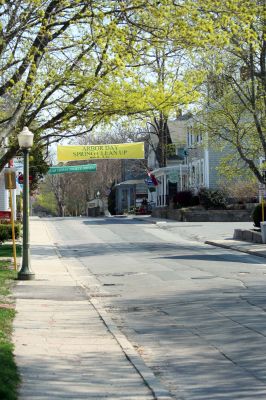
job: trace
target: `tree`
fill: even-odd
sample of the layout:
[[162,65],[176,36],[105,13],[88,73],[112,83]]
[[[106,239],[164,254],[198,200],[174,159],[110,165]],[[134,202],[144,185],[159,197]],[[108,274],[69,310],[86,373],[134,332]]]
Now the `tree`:
[[36,197],[35,195],[35,200],[33,204],[33,209],[35,214],[36,213],[43,212],[43,213],[53,215],[53,216],[57,215],[57,206],[54,194],[50,189],[52,189],[45,183],[41,183],[40,186],[40,192]]
[[[100,5],[94,0],[81,1],[55,0],[15,0],[1,2],[0,11],[2,22],[0,29],[0,69],[1,73],[0,96],[1,117],[0,122],[0,141],[10,138],[10,148],[0,161],[0,171],[18,149],[16,136],[23,126],[28,125],[35,132],[35,141],[45,147],[47,140],[51,142],[65,138],[81,135],[90,131],[106,117],[117,111],[103,107],[105,96],[111,96],[111,83],[124,67],[124,63],[130,63],[134,46],[134,29],[122,24],[123,15],[122,10],[143,8],[144,2],[135,1],[128,7],[116,1],[102,1]],[[5,107],[8,101],[11,107]],[[110,85],[110,91],[106,90]]]
[[47,178],[48,186],[53,193],[56,201],[57,207],[57,212],[60,217],[64,217],[65,216],[66,206],[67,186],[68,186],[67,176],[62,174],[63,175],[52,175]]
[[[201,75],[199,70],[197,76],[191,71],[185,70],[183,64],[187,58],[183,49],[173,49],[166,44],[161,44],[150,50],[147,58],[146,67],[150,74],[144,75],[143,79],[146,89],[151,95],[150,101],[154,104],[152,110],[145,115],[149,117],[150,134],[156,136],[157,142],[154,147],[155,140],[151,140],[151,144],[155,152],[159,167],[165,167],[167,160],[167,146],[172,143],[168,125],[168,121],[169,117],[178,115],[180,109],[187,106],[198,98],[197,88],[201,81]],[[152,94],[156,88],[157,96],[152,99]],[[149,90],[154,86],[154,90]]]
[[[123,160],[115,159],[111,160],[106,159],[102,160],[97,160],[97,171],[94,173],[74,173],[55,176],[46,178],[48,184],[54,192],[57,200],[59,213],[62,215],[62,197],[66,213],[72,215],[77,215],[86,213],[87,202],[96,198],[96,193],[99,192],[101,200],[106,200],[109,194],[111,186],[116,182],[123,179]],[[121,143],[135,141],[141,141],[145,136],[145,132],[136,127],[134,130],[132,126],[130,131],[127,124],[115,124],[107,130],[89,135],[85,135],[79,139],[79,144],[87,145],[88,144],[115,143]],[[85,160],[80,162],[73,162],[67,163],[73,165],[84,164]],[[144,170],[144,162],[139,165],[136,174],[140,169]],[[135,164],[132,168],[136,170]]]
[[[206,72],[206,64],[212,59],[210,48],[218,52],[222,51],[231,40],[237,35],[245,40],[249,37],[250,31],[245,27],[256,17],[257,7],[250,7],[249,0],[241,2],[235,0],[223,1],[196,0],[183,2],[184,1],[163,1],[157,2],[157,9],[148,9],[148,13],[142,9],[137,13],[126,13],[126,22],[140,29],[140,37],[146,44],[145,51],[139,55],[138,67],[139,75],[133,82],[138,89],[143,87],[143,92],[140,99],[136,96],[128,97],[129,91],[126,91],[128,110],[135,109],[131,101],[136,105],[142,103],[139,113],[143,115],[146,119],[150,119],[151,133],[157,136],[158,142],[154,150],[160,167],[165,167],[167,158],[166,149],[171,142],[167,121],[170,117],[177,114],[180,108],[184,108],[197,99],[197,90]],[[194,62],[196,58],[194,51],[198,52],[204,50],[204,66]]]
[[[74,0],[7,0],[1,2],[0,11],[2,22],[0,29],[0,69],[1,73],[0,88],[0,141],[9,138],[10,149],[0,161],[0,171],[18,149],[16,137],[23,126],[28,125],[35,134],[35,141],[44,147],[49,142],[82,135],[93,130],[98,124],[109,122],[113,116],[142,114],[151,115],[154,111],[162,131],[168,116],[181,105],[193,100],[192,91],[195,87],[200,71],[195,71],[193,80],[191,74],[185,75],[183,70],[180,78],[168,79],[168,83],[160,78],[165,74],[165,63],[171,64],[171,55],[174,65],[177,61],[176,54],[183,49],[190,52],[199,48],[214,46],[222,48],[236,35],[244,33],[246,38],[253,32],[245,26],[254,22],[257,9],[257,2],[254,7],[249,0],[229,0],[225,3],[220,0],[174,0],[147,0],[118,1]],[[156,80],[147,76],[152,70]],[[183,97],[191,92],[190,98]],[[167,67],[169,73],[175,70]],[[165,156],[161,155],[162,163]]]
[[40,148],[41,147],[33,147],[33,148],[30,153],[29,162],[29,175],[31,176],[30,189],[31,193],[32,193],[37,190],[39,183],[40,180],[42,180],[44,176],[47,172],[49,168],[49,166],[44,158],[45,158],[45,156]]
[[[221,50],[213,46],[210,53],[205,54],[203,58],[206,68],[207,76],[204,95],[205,101],[205,110],[199,109],[201,128],[207,132],[210,140],[221,147],[227,146],[227,155],[222,164],[222,171],[228,175],[236,175],[241,171],[242,176],[246,169],[256,177],[258,181],[263,182],[263,176],[259,166],[259,157],[266,159],[266,28],[266,5],[265,1],[250,2],[246,1],[241,4],[240,9],[234,12],[235,24],[225,28],[228,35],[228,40]],[[225,15],[226,5],[223,11],[219,10],[215,13],[215,18],[225,19],[230,17]],[[234,2],[229,2],[232,8]],[[249,13],[246,12],[249,5]]]

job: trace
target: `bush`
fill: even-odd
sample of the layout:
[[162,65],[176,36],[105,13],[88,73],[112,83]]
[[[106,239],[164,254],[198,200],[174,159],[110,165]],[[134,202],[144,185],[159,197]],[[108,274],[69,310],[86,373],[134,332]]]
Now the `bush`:
[[0,224],[0,242],[3,242],[8,240],[8,225]]
[[[13,239],[12,238],[12,227],[10,223],[0,223],[0,242],[2,242]],[[15,238],[17,239],[20,237],[21,225],[22,224],[16,223],[15,224]]]
[[206,209],[212,208],[219,209],[225,209],[226,207],[226,201],[225,194],[220,190],[216,190],[204,188],[202,188],[201,190],[200,188],[198,195],[200,204]]
[[[252,215],[252,217],[254,224],[254,226],[259,227],[260,227],[260,223],[262,220],[262,206],[263,205],[259,204],[254,208]],[[266,217],[266,205],[264,205],[264,221]]]
[[34,203],[33,208],[34,215],[45,216],[57,216],[57,215],[56,211],[53,210],[51,206],[51,208],[48,208],[37,203]]
[[199,197],[198,195],[194,195],[191,200],[191,204],[189,205],[194,206],[198,206],[200,204]]
[[181,192],[177,192],[173,197],[173,202],[176,207],[187,207],[191,205],[191,203],[193,195],[191,191],[179,191]]

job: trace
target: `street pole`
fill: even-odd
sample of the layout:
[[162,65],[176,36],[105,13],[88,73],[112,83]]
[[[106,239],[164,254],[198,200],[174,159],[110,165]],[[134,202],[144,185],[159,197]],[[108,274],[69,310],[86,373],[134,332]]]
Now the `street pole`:
[[[18,280],[32,280],[35,278],[35,274],[30,270],[30,254],[29,247],[30,249],[29,238],[29,151],[31,146],[26,147],[20,146],[22,148],[24,157],[24,161],[23,184],[23,231],[22,262],[22,266],[18,274]],[[25,127],[23,131],[27,129]]]

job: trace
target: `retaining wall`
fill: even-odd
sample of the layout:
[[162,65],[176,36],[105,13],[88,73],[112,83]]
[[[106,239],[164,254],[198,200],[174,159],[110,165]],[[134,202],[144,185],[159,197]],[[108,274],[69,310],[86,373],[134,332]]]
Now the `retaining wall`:
[[257,231],[249,230],[235,229],[233,239],[238,240],[256,243],[262,243],[262,237],[261,233]]
[[208,210],[192,208],[182,209],[170,209],[166,207],[164,208],[159,207],[152,210],[152,215],[153,217],[169,219],[186,222],[247,222],[252,221],[251,215],[252,211],[250,210]]

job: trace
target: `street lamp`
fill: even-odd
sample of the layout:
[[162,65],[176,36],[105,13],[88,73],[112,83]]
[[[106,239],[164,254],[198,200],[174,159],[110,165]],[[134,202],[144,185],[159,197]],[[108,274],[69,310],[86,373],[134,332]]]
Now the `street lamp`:
[[24,158],[23,184],[23,239],[22,266],[18,274],[18,280],[32,280],[35,278],[35,274],[30,270],[30,265],[29,242],[29,151],[33,144],[33,140],[34,134],[25,126],[18,136],[19,145],[23,152]]
[[97,203],[97,207],[100,208],[100,194],[99,189],[96,194]]

